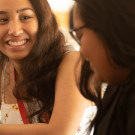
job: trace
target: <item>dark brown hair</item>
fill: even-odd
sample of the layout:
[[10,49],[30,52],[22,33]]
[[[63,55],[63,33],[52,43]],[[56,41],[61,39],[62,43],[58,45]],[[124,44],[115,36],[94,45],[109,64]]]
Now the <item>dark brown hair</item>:
[[[38,19],[38,32],[36,36],[36,41],[32,50],[28,56],[22,60],[20,67],[20,72],[23,76],[23,78],[16,86],[14,90],[14,95],[18,98],[22,98],[20,99],[26,102],[33,102],[33,99],[36,100],[40,107],[39,109],[35,111],[34,108],[28,108],[33,112],[29,114],[30,122],[32,122],[32,118],[36,115],[38,116],[38,120],[40,123],[44,122],[43,117],[43,116],[45,112],[49,112],[50,116],[53,109],[54,104],[55,90],[55,82],[57,74],[58,67],[60,64],[62,60],[64,54],[67,49],[64,45],[65,45],[65,38],[61,31],[59,30],[57,22],[55,16],[51,10],[51,9],[47,1],[48,0],[29,0],[32,5],[34,8],[36,15]],[[3,53],[1,59],[3,59],[4,55]],[[20,96],[18,97],[18,93]]]
[[[97,35],[105,40],[106,44],[104,44],[104,47],[109,49],[111,56],[116,64],[122,67],[126,67],[131,68],[129,69],[135,68],[135,20],[135,1],[133,0],[82,0],[75,0],[78,5],[80,17],[83,22],[83,23],[87,24],[87,27],[95,32]],[[98,111],[96,116],[91,125],[91,127],[98,123],[98,118],[100,113],[101,103],[101,97],[99,93],[99,89],[97,89],[97,99],[96,96],[91,94],[91,90],[88,87],[89,80],[92,71],[88,68],[88,63],[86,66],[85,61],[82,66],[82,73],[80,78],[81,79],[79,80],[84,82],[80,83],[80,90],[83,95],[87,98],[95,102],[98,108]]]

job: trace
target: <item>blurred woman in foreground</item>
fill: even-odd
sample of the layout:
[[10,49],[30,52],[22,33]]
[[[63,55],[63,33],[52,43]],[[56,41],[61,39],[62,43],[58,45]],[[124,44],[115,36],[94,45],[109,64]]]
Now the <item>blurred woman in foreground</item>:
[[[134,121],[135,123],[135,1],[133,0],[96,0],[76,0],[73,12],[74,28],[70,32],[75,39],[80,43],[81,47],[81,52],[89,63],[85,61],[82,69],[82,73],[80,81],[80,89],[82,94],[87,98],[95,102],[98,107],[98,111],[96,116],[91,125],[91,129],[94,125],[95,128],[94,135],[135,135]],[[93,73],[98,81],[103,82],[107,82],[109,85],[105,93],[103,100],[101,102],[101,94],[100,90],[93,93],[89,88],[89,76]],[[90,62],[90,70],[88,68]]]

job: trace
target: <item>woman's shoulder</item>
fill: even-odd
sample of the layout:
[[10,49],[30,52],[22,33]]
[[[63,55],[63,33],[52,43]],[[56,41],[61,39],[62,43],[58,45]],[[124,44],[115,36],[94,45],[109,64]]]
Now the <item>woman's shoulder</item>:
[[67,71],[72,71],[70,70],[74,71],[75,67],[77,69],[81,69],[79,68],[80,66],[80,61],[81,63],[80,58],[80,52],[76,51],[71,51],[69,52],[63,56],[63,59],[58,68],[58,73],[60,70]]
[[72,60],[70,61],[75,60],[79,59],[80,55],[80,52],[78,51],[72,50],[74,51],[69,51],[64,55],[63,60],[64,61],[70,60],[68,61]]
[[80,54],[80,52],[76,51],[71,51],[69,52],[63,56],[63,59],[58,68],[58,74],[60,71],[61,73],[63,69],[63,72],[67,71],[67,72],[72,70],[73,72],[76,65],[78,67],[79,60]]

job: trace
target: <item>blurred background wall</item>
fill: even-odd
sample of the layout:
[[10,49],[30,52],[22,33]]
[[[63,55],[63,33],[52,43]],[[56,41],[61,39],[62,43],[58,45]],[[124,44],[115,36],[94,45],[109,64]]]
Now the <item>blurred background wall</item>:
[[52,10],[56,16],[58,23],[60,27],[63,31],[69,42],[69,44],[74,46],[75,50],[79,50],[80,48],[76,42],[76,41],[73,40],[70,36],[68,32],[70,28],[70,25],[72,29],[72,24],[70,24],[70,13],[72,8],[74,4],[74,0],[48,0],[49,3]]
[[72,0],[48,0],[49,3],[51,7],[57,18],[59,25],[67,29],[68,31],[69,29],[69,15],[72,7],[74,3],[74,1]]

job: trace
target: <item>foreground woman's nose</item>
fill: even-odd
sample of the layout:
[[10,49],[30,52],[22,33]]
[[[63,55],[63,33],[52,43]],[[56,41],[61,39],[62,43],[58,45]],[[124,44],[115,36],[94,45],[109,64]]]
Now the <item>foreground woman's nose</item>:
[[18,21],[17,20],[9,22],[9,27],[8,34],[10,35],[17,36],[21,36],[19,35],[23,33],[23,28],[22,30],[21,23]]

